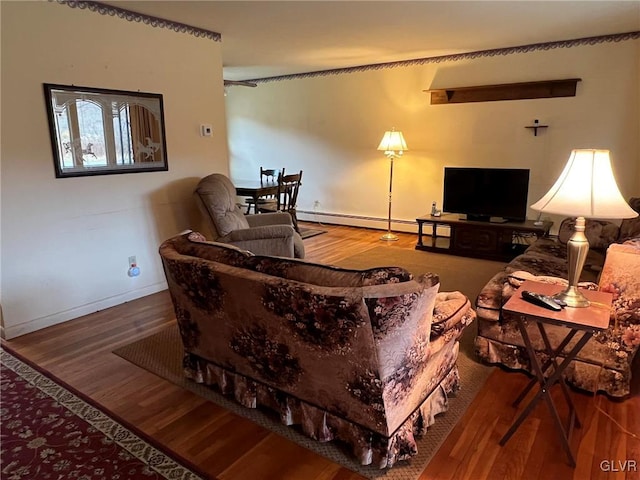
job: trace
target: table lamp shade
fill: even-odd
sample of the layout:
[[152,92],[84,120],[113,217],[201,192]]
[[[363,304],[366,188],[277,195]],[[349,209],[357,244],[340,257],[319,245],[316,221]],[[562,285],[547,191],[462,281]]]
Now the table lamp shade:
[[627,204],[620,192],[613,174],[608,150],[586,149],[577,149],[572,151],[568,161],[562,173],[550,190],[537,202],[530,207],[534,210],[550,213],[578,217],[608,219],[617,219],[634,217],[638,214]]
[[570,307],[589,307],[589,302],[577,286],[589,249],[589,243],[585,233],[586,223],[585,218],[615,219],[635,217],[637,213],[627,204],[619,191],[611,168],[609,150],[577,149],[572,151],[568,161],[559,178],[547,193],[530,208],[539,211],[576,217],[574,232],[567,243],[567,263],[568,285],[565,290],[554,295],[555,299]]
[[385,151],[385,154],[390,155],[402,155],[402,152],[408,150],[408,148],[404,138],[402,132],[393,130],[391,131],[386,131],[377,149],[377,150],[381,151]]

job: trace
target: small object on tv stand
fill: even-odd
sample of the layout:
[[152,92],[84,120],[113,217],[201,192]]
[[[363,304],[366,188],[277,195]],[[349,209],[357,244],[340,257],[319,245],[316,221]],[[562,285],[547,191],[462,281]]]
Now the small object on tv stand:
[[431,216],[436,217],[440,217],[441,215],[441,210],[437,209],[437,204],[435,201],[432,203],[431,212]]

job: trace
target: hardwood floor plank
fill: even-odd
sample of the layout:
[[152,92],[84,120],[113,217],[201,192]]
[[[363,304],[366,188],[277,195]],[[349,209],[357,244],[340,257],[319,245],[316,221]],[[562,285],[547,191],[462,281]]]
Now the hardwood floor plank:
[[309,479],[317,480],[324,477],[329,473],[331,478],[337,469],[335,464],[275,434],[271,434],[234,463],[217,477],[221,480],[241,479],[264,480],[276,479],[286,480]]
[[[222,480],[279,480],[284,479],[317,480],[362,480],[360,476],[219,406],[133,365],[112,353],[114,349],[161,330],[176,321],[168,292],[164,291],[10,340],[8,344],[22,355],[37,363],[210,474]],[[632,396],[622,401],[613,401],[601,394],[596,397],[602,408],[622,425],[622,429],[598,410],[592,394],[570,391],[584,426],[575,433],[572,445],[578,464],[575,470],[569,466],[546,405],[540,404],[510,441],[502,448],[498,443],[519,412],[510,404],[527,382],[528,376],[496,367],[484,386],[422,474],[421,480],[492,480],[497,478],[548,479],[639,479],[640,472],[603,472],[600,465],[603,460],[614,461],[636,460],[640,469],[640,440],[621,429],[640,435],[640,381],[634,380]],[[416,234],[399,233],[397,242],[387,243],[379,240],[383,231],[302,222],[305,226],[327,229],[327,233],[305,240],[308,260],[335,264],[350,256],[381,246],[391,249],[415,249]],[[554,392],[561,416],[567,415],[563,397]],[[640,378],[638,367],[633,372]]]

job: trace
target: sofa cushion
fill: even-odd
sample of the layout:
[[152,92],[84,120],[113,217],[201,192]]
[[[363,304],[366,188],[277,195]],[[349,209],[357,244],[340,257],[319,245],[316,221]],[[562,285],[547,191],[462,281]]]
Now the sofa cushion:
[[[620,226],[620,231],[618,239],[618,243],[622,243],[628,240],[634,238],[640,238],[640,216],[636,216],[635,218],[623,219]],[[629,200],[629,204],[635,211],[640,213],[640,197],[634,197]]]
[[[609,221],[602,220],[586,219],[586,223],[585,234],[589,242],[590,248],[595,249],[606,249],[612,243],[618,240],[620,230],[619,226]],[[561,224],[558,235],[558,241],[565,245],[573,234],[576,221],[575,217],[564,218]]]

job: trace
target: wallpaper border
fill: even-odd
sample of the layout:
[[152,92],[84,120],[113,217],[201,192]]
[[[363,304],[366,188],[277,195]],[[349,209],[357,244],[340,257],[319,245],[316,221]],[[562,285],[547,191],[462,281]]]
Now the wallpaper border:
[[365,65],[285,75],[251,79],[246,81],[258,83],[264,83],[276,81],[316,77],[360,72],[410,66],[475,59],[485,57],[502,56],[563,48],[569,48],[581,46],[624,41],[640,39],[640,30],[630,32],[581,38],[569,40],[557,41],[494,49],[447,55]]
[[199,38],[204,38],[218,42],[222,41],[222,35],[219,33],[177,22],[132,11],[118,7],[104,4],[100,2],[87,0],[55,0],[60,4],[73,8],[86,9],[103,15],[116,16],[131,22],[143,23],[153,27],[170,29],[176,32],[189,34]]

